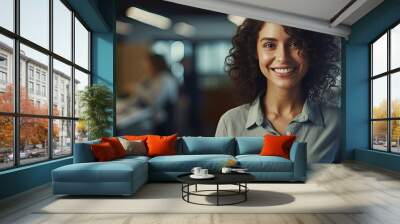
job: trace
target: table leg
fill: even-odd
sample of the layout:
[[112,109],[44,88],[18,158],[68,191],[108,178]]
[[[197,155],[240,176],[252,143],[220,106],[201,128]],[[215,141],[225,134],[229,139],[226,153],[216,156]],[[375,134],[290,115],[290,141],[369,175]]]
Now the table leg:
[[197,186],[197,184],[195,184],[195,192],[197,192],[198,191]]
[[219,184],[217,184],[217,206],[219,206]]
[[247,181],[245,184],[245,201],[247,201],[247,191],[248,193],[247,185]]

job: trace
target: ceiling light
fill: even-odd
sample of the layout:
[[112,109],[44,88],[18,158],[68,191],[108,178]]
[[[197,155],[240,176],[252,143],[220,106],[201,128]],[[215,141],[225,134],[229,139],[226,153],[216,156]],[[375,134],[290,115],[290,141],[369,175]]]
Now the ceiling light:
[[229,21],[230,21],[236,25],[239,26],[242,24],[245,19],[244,17],[232,15],[228,15],[227,17]]
[[173,28],[175,32],[176,33],[183,36],[188,37],[190,37],[194,35],[196,31],[196,28],[193,26],[187,23],[181,22],[179,22],[175,24]]
[[134,7],[129,7],[126,12],[126,16],[139,21],[146,24],[165,30],[170,28],[171,24],[171,20],[169,18],[153,13]]
[[120,21],[117,20],[116,23],[116,31],[117,33],[122,35],[126,35],[130,34],[133,30],[133,28],[131,24],[129,23],[124,22]]

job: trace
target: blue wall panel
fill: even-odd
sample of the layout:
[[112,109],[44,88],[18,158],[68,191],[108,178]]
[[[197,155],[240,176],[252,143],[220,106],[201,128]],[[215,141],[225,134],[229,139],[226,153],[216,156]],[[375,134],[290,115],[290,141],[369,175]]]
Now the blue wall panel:
[[400,0],[386,0],[356,23],[352,27],[352,33],[346,45],[346,125],[346,138],[345,142],[347,159],[353,159],[375,165],[394,170],[399,170],[400,158],[399,156],[368,150],[369,146],[369,67],[369,53],[368,44],[394,24],[400,21]]
[[61,159],[60,160],[48,161],[43,163],[22,167],[16,169],[4,171],[0,172],[0,199],[22,192],[30,189],[44,184],[51,181],[51,171],[56,168],[62,166],[67,165],[72,163],[72,159],[72,157]]

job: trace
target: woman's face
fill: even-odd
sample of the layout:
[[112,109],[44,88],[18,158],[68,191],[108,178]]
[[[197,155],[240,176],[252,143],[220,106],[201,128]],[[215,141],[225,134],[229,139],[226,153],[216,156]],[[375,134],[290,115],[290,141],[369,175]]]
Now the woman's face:
[[260,31],[257,41],[257,55],[259,62],[259,66],[261,71],[268,81],[268,86],[272,85],[279,88],[288,89],[295,87],[301,84],[301,82],[308,70],[308,62],[307,55],[305,55],[301,52],[296,43],[285,31],[282,25],[266,22]]

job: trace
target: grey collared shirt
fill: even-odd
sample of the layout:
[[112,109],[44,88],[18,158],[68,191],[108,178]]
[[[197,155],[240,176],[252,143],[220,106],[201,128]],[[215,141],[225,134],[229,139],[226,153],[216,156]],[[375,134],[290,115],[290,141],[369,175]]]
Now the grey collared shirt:
[[[340,145],[340,110],[335,107],[322,104],[318,104],[307,99],[303,106],[302,112],[293,119],[286,128],[285,133],[289,132],[293,135],[296,135],[296,141],[307,142],[307,158],[309,163],[322,162],[333,162],[337,155]],[[265,134],[280,135],[275,129],[268,119],[266,119],[262,109],[261,97],[257,97],[257,99],[251,103],[242,105],[229,110],[222,115],[218,124],[215,136],[230,136],[234,137],[241,136],[264,136]]]

